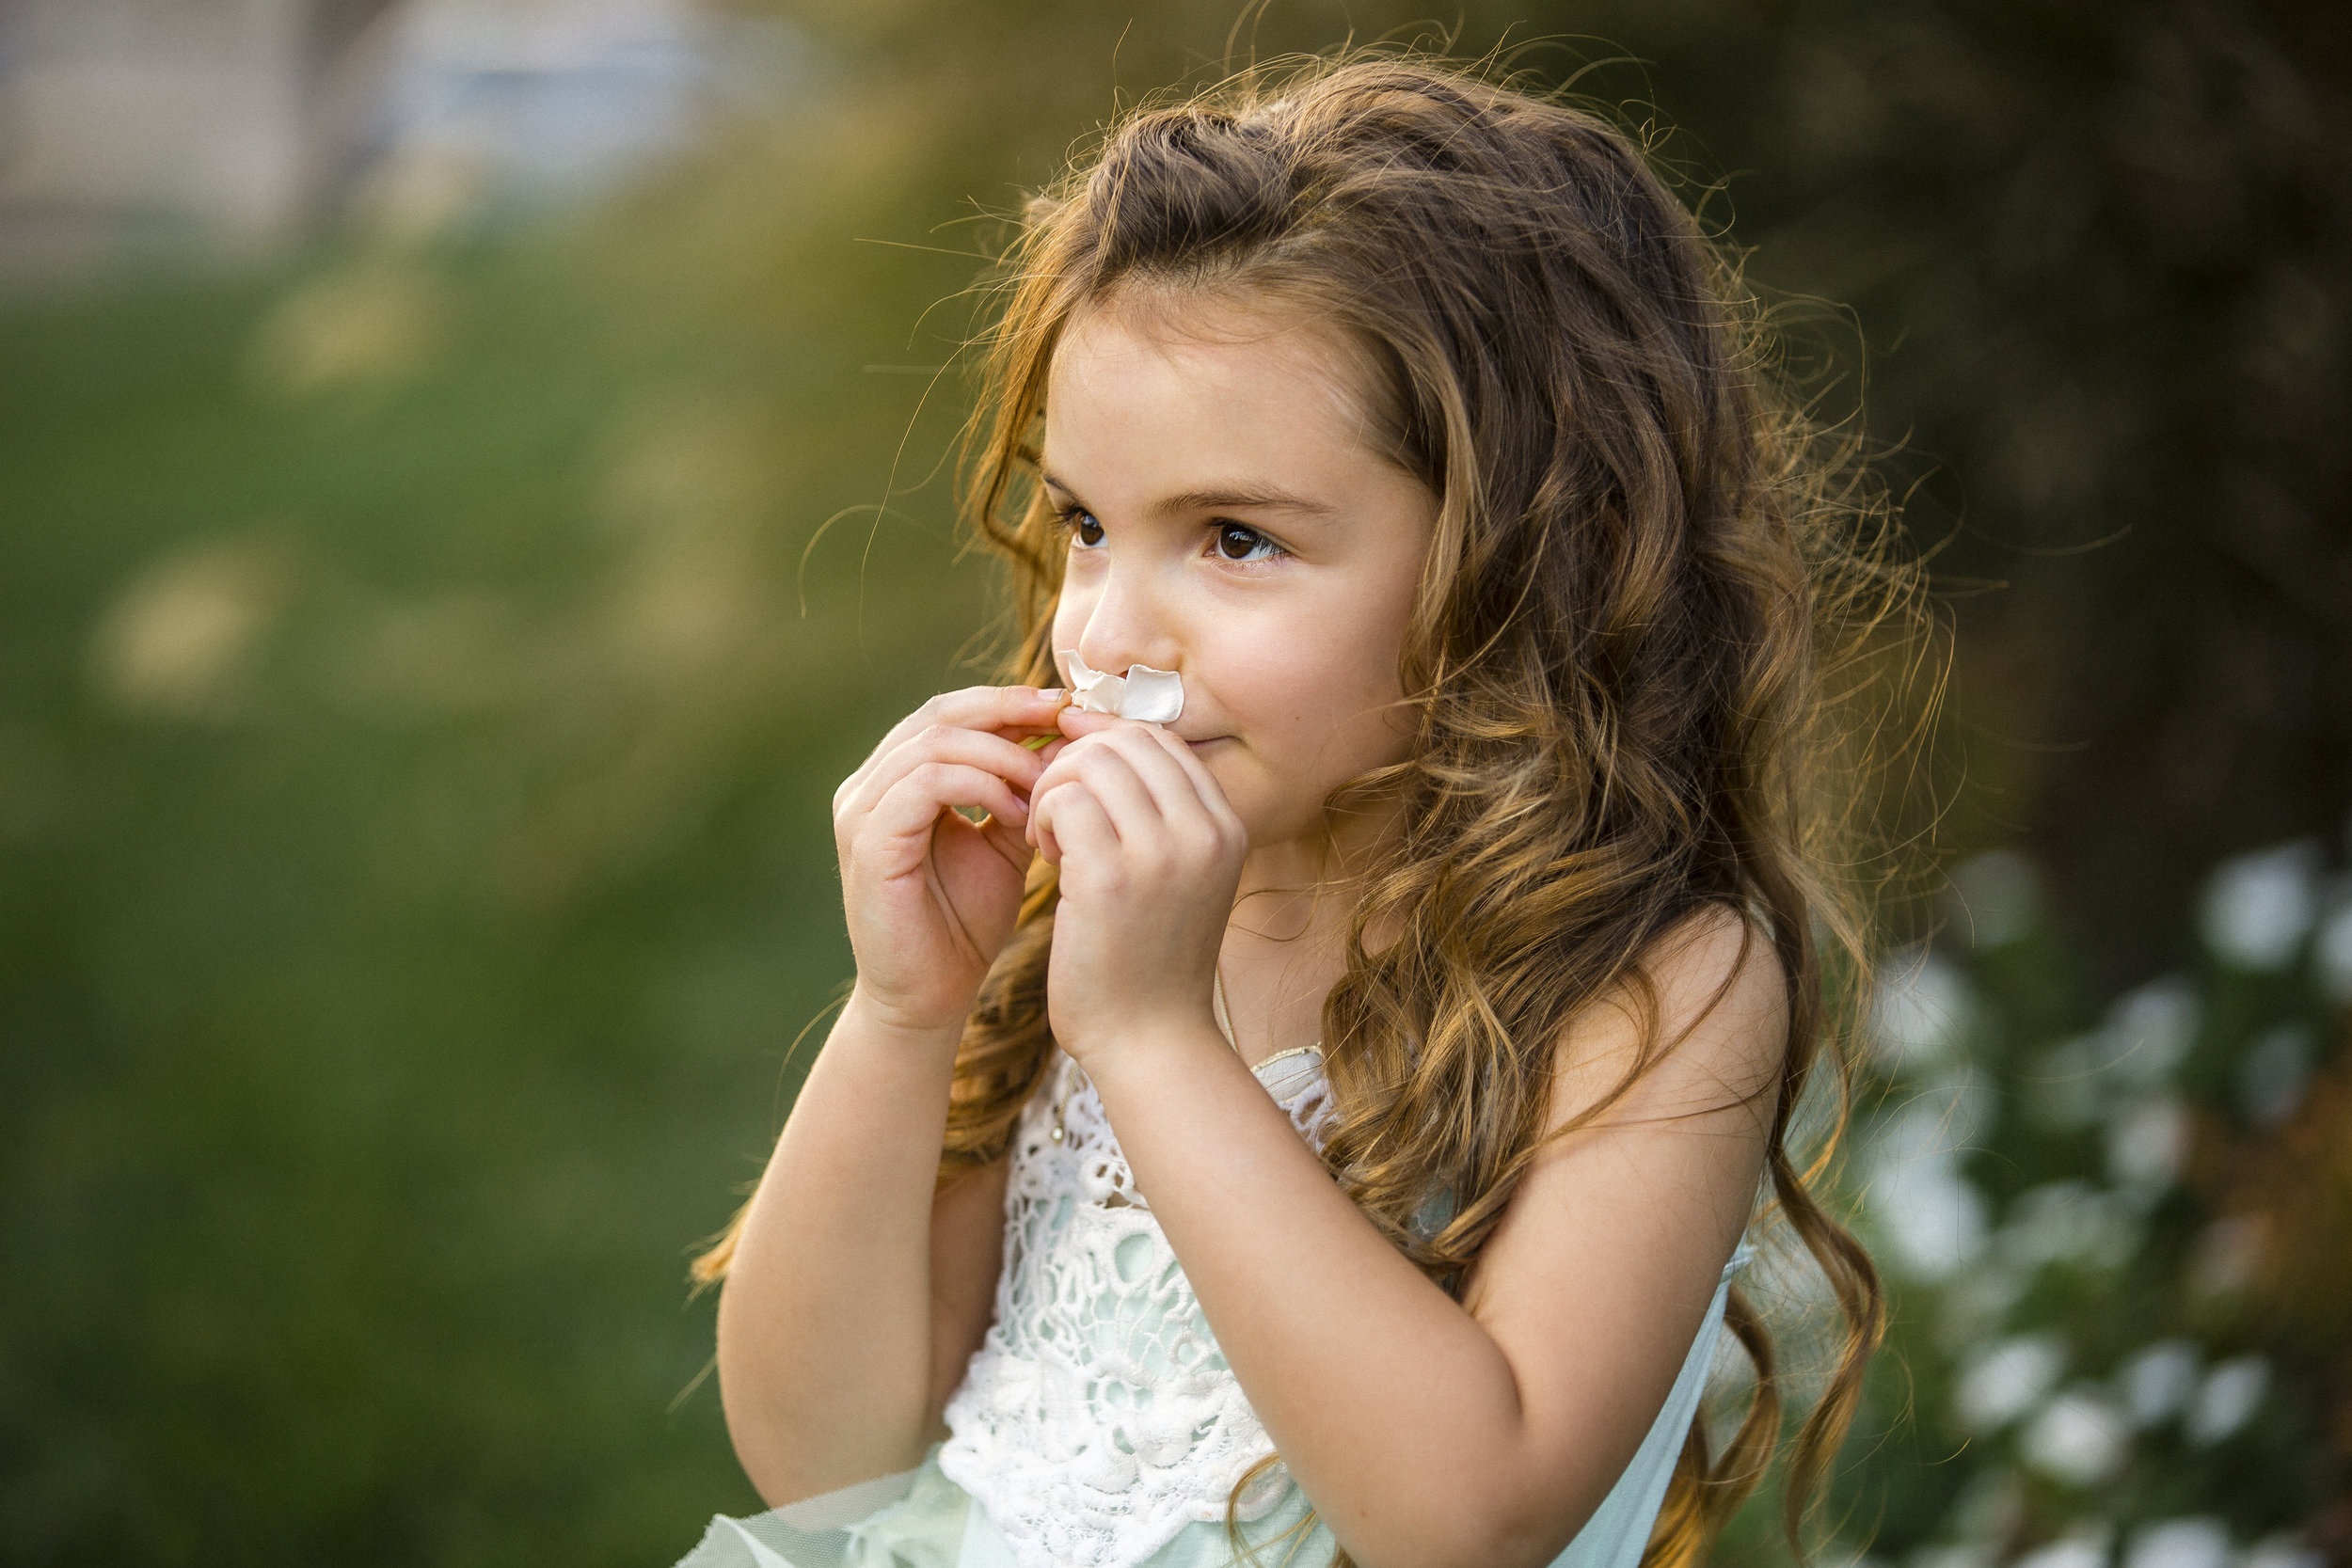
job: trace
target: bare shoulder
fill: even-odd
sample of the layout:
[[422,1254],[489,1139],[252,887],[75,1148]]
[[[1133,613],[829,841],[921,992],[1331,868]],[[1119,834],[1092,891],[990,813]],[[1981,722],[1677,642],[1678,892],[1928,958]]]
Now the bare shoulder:
[[1645,958],[1644,967],[1671,998],[1702,1008],[1718,996],[1732,1001],[1737,993],[1765,992],[1761,999],[1777,1010],[1785,1002],[1786,983],[1774,947],[1754,922],[1723,903],[1704,905],[1661,936]]
[[1766,936],[1735,911],[1715,907],[1695,912],[1655,940],[1626,981],[1575,1014],[1557,1039],[1545,1139],[1470,1275],[1470,1300],[1492,1297],[1502,1281],[1518,1274],[1541,1278],[1561,1257],[1639,1253],[1649,1269],[1682,1254],[1676,1291],[1701,1302],[1750,1213],[1776,1102],[1788,1030],[1788,989],[1777,955]]
[[1770,1103],[1784,1064],[1788,1026],[1788,982],[1773,945],[1753,922],[1725,905],[1713,904],[1695,911],[1655,939],[1629,977],[1573,1019],[1558,1041],[1554,1126],[1600,1111],[1602,1120],[1699,1114]]

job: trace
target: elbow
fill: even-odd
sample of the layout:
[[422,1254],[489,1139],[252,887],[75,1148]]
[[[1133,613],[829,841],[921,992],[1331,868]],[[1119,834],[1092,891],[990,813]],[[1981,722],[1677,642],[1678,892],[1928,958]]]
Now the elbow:
[[1467,1538],[1450,1541],[1439,1555],[1421,1560],[1449,1568],[1546,1568],[1556,1560],[1576,1534],[1573,1528],[1564,1533],[1539,1526],[1491,1524],[1467,1531]]
[[1508,1527],[1470,1519],[1465,1512],[1457,1512],[1448,1520],[1432,1522],[1434,1528],[1397,1532],[1386,1540],[1341,1538],[1341,1543],[1359,1568],[1545,1568],[1555,1561],[1574,1535]]
[[1335,1536],[1359,1568],[1545,1568],[1555,1561],[1597,1510],[1598,1500],[1582,1497],[1583,1488],[1554,1474],[1524,1481],[1498,1477],[1490,1470],[1483,1484],[1471,1482],[1397,1501],[1405,1506],[1384,1516],[1367,1512],[1345,1529],[1328,1518]]

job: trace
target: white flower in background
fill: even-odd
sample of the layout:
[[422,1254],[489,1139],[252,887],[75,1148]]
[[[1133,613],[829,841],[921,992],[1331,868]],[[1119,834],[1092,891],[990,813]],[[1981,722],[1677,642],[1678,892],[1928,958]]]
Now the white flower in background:
[[1994,1241],[2001,1256],[2011,1264],[2026,1271],[2062,1260],[2096,1268],[2117,1268],[2129,1259],[2140,1242],[2139,1224],[2122,1200],[2077,1180],[2045,1183],[2018,1196]]
[[2345,899],[2331,914],[2321,928],[2314,947],[2314,965],[2321,983],[2331,999],[2340,1005],[2352,1003],[2352,899]]
[[1871,1201],[1893,1262],[1914,1278],[1930,1281],[1944,1279],[1981,1257],[1987,1227],[1985,1201],[1972,1184],[1947,1164],[1938,1163],[1890,1173],[1873,1184]]
[[1964,1362],[1954,1388],[1955,1412],[1969,1430],[1979,1433],[1996,1429],[2017,1418],[2043,1397],[2064,1372],[2067,1359],[2063,1343],[2052,1334],[2019,1335],[1979,1350]]
[[1889,958],[1882,967],[1882,978],[1872,1008],[1871,1036],[1881,1057],[1897,1069],[1916,1069],[1950,1059],[1975,1005],[1969,981],[1957,967],[1931,953],[1915,948]]
[[1184,699],[1180,674],[1134,663],[1123,677],[1093,670],[1073,650],[1064,650],[1075,705],[1083,709],[1158,724],[1173,723],[1180,716]]
[[2026,1521],[2026,1490],[2018,1474],[2009,1466],[1995,1465],[1968,1479],[1955,1496],[1946,1516],[1946,1530],[1954,1540],[1964,1543],[2003,1545],[2014,1539]]
[[1871,1148],[1876,1158],[1900,1164],[1952,1160],[1976,1147],[1993,1117],[1993,1095],[1987,1085],[1964,1071],[1936,1078],[1907,1096],[1877,1128]]
[[2065,1131],[2083,1126],[2166,1085],[2193,1044],[2201,1023],[2201,1005],[2195,989],[2183,978],[2171,976],[2153,981],[2116,1000],[2098,1030],[2067,1040],[2048,1053],[2035,1075],[2029,1111],[2043,1125]]
[[2249,1118],[2262,1126],[2275,1126],[2285,1121],[2298,1107],[2315,1058],[2312,1030],[2307,1023],[2290,1022],[2276,1026],[2258,1038],[2240,1063],[2237,1080],[2238,1101]]
[[2108,1123],[2107,1156],[2111,1178],[2120,1185],[2152,1197],[2173,1185],[2182,1169],[2188,1150],[2190,1125],[2186,1107],[2178,1097],[2167,1094],[2152,1097],[2121,1110]]
[[2180,1411],[2197,1384],[2200,1357],[2196,1345],[2185,1338],[2173,1338],[2153,1343],[2134,1354],[2120,1369],[2116,1380],[2125,1408],[2136,1427],[2150,1428]]
[[2315,842],[2303,841],[2232,860],[2217,867],[2206,886],[2200,926],[2207,947],[2223,959],[2244,969],[2265,972],[2280,971],[2291,964],[2318,914],[2316,879],[2321,851]]
[[2091,1522],[2074,1528],[2063,1537],[2017,1558],[2011,1568],[2106,1568],[2113,1533],[2111,1527],[2102,1522]]
[[2229,1568],[2233,1551],[2227,1528],[2218,1518],[2197,1516],[2149,1524],[2134,1532],[2122,1556],[2122,1568]]
[[2146,1087],[2166,1080],[2193,1045],[2200,1023],[2200,1005],[2194,989],[2180,977],[2168,977],[2152,982],[2116,1001],[2098,1035],[2102,1057],[2100,1067],[2112,1071],[2119,1080]]
[[1942,1279],[1982,1255],[1987,1230],[1987,1208],[1981,1196],[1959,1171],[1958,1155],[1970,1147],[1990,1114],[1990,1092],[1969,1076],[1954,1074],[1925,1085],[1881,1122],[1871,1139],[1865,1167],[1867,1209],[1890,1262],[1915,1278]]
[[2026,1464],[2053,1479],[2078,1487],[2090,1487],[2111,1477],[2127,1452],[2127,1422],[2112,1403],[2090,1385],[2074,1386],[2044,1408],[2023,1433],[2019,1449]]
[[1997,849],[1975,856],[1952,871],[1950,884],[1951,898],[1961,907],[1961,932],[1979,951],[2005,945],[2027,935],[2035,924],[2040,897],[2040,875],[2033,863],[2016,850]]
[[2259,1354],[2246,1354],[2218,1364],[2207,1373],[2189,1406],[2185,1424],[2189,1437],[2201,1445],[2211,1445],[2230,1437],[2242,1429],[2258,1411],[2269,1388],[2270,1370],[2266,1360]]
[[2239,1568],[2328,1568],[2324,1554],[2291,1533],[2282,1533],[2266,1538],[2249,1548],[2240,1562]]

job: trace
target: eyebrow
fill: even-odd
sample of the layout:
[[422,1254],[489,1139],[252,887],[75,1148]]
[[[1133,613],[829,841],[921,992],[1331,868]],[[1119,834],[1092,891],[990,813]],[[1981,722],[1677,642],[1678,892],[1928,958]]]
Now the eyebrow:
[[[1188,491],[1165,498],[1153,503],[1150,511],[1164,515],[1225,509],[1262,509],[1279,510],[1318,516],[1336,515],[1338,507],[1270,486],[1236,487]],[[1049,473],[1041,475],[1048,486],[1078,499],[1076,490]]]

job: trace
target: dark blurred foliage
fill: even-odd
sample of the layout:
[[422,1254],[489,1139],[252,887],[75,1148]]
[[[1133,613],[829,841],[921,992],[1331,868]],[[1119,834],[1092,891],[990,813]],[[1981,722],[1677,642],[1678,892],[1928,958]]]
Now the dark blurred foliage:
[[[1733,207],[1765,280],[1851,305],[1871,353],[1870,427],[1916,455],[1893,467],[1927,478],[1912,520],[1947,591],[1959,595],[1962,671],[1955,717],[1971,788],[1960,798],[1963,837],[2022,838],[2052,870],[2059,907],[2085,931],[2094,984],[2119,986],[2186,955],[2188,891],[2222,853],[2334,828],[2352,794],[2352,494],[2346,487],[2345,314],[2352,306],[2352,177],[2341,8],[2125,5],[1798,8],[1745,50],[1716,52],[1717,72],[1670,55],[1656,69],[1660,101],[1723,166],[1758,171],[1732,182]],[[1770,92],[1740,92],[1741,62],[1772,62]]]
[[[970,679],[989,579],[955,554],[942,469],[963,392],[933,376],[972,325],[967,287],[1001,213],[1120,103],[1240,58],[1411,28],[1409,7],[1297,3],[1236,27],[1233,7],[834,0],[786,10],[812,62],[802,86],[600,211],[521,221],[363,201],[279,264],[230,276],[162,266],[8,300],[0,310],[0,1562],[667,1562],[712,1510],[750,1507],[707,1383],[707,1303],[685,1306],[682,1256],[753,1173],[796,1079],[785,1053],[847,974],[822,808],[835,780],[923,693]],[[1838,1503],[1839,1541],[1926,1568],[1979,1568],[2040,1551],[2040,1568],[2287,1568],[2311,1543],[2344,1555],[2352,1215],[2344,1011],[2352,958],[2340,829],[2352,799],[2352,531],[2345,528],[2346,35],[2334,6],[1656,3],[1467,7],[1456,41],[1673,129],[1661,144],[1784,311],[1793,362],[1833,419],[1861,404],[1955,621],[1953,682],[1930,784],[1886,801],[1920,887],[1948,860],[1977,894],[1897,906],[1911,951],[1860,1130],[1856,1190],[1898,1285],[1898,1331]],[[323,50],[373,8],[323,8]],[[1760,1513],[1726,1556],[1770,1555]]]

